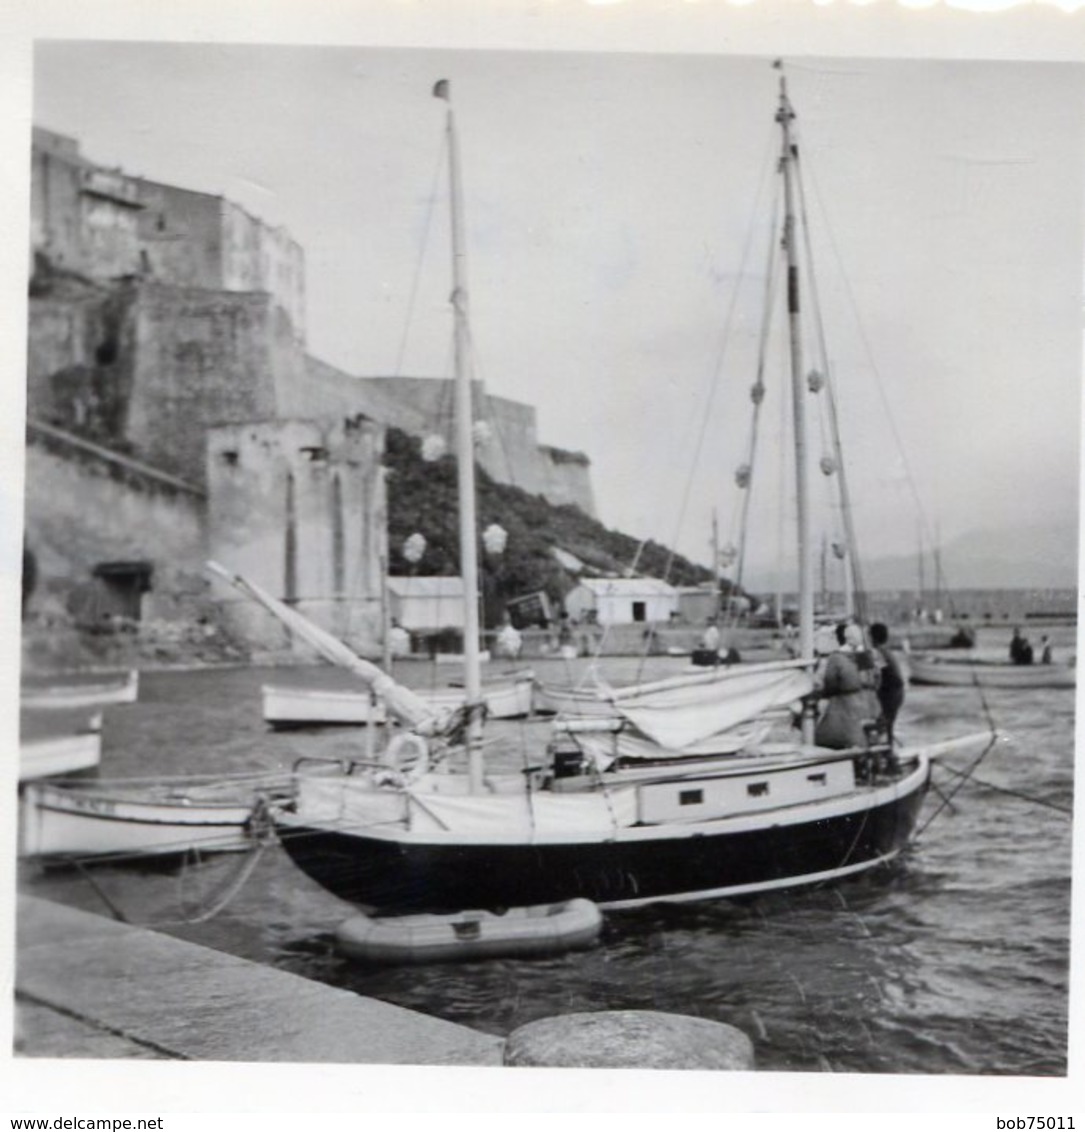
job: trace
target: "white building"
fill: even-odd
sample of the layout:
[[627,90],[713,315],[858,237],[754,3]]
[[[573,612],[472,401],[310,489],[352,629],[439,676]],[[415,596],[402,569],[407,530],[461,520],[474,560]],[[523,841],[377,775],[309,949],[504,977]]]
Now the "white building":
[[407,630],[418,632],[432,632],[444,629],[464,629],[463,581],[460,577],[422,576],[390,577],[386,579],[391,617]]
[[600,625],[666,622],[678,611],[678,590],[665,582],[650,578],[622,578],[618,579],[584,579],[565,597],[565,607],[570,617],[581,622],[589,618],[590,613]]

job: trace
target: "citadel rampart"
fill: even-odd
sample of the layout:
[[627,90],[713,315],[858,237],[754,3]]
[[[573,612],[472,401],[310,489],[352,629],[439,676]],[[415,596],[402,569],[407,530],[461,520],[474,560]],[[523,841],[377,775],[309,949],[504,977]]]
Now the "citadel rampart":
[[[285,420],[218,427],[208,436],[209,536],[211,556],[272,593],[361,652],[376,654],[382,634],[381,605],[387,550],[383,427],[361,417],[342,419]],[[224,592],[218,596],[231,629],[257,648],[275,652],[291,647],[284,628],[260,607],[240,595]]]
[[91,628],[107,617],[175,618],[193,615],[206,591],[201,572],[205,549],[205,495],[199,489],[51,427],[31,421],[27,430],[26,469],[26,541],[33,549],[41,582],[33,601],[44,618],[69,620]]
[[[551,504],[573,504],[592,517],[596,514],[590,479],[590,461],[586,455],[538,444],[535,407],[488,394],[480,383],[475,383],[474,394],[479,419],[488,424],[491,438],[477,449],[478,461],[494,479],[545,497]],[[302,401],[287,400],[283,406],[296,413],[303,403],[327,413],[359,412],[416,436],[440,435],[451,449],[454,424],[454,388],[448,379],[396,377],[355,378],[311,357],[306,360],[307,378]]]
[[[39,574],[52,611],[84,618],[121,609],[127,617],[186,617],[194,595],[207,594],[201,571],[209,536],[236,569],[251,566],[278,596],[292,595],[324,624],[362,646],[373,643],[387,535],[382,473],[383,425],[451,440],[453,392],[450,380],[400,377],[357,378],[309,356],[305,348],[304,253],[285,231],[268,226],[223,198],[127,175],[89,162],[73,139],[35,127],[33,138],[28,384],[27,544],[39,560]],[[479,460],[495,479],[594,514],[588,457],[538,444],[535,408],[477,389],[478,416],[490,426],[490,440],[479,448]],[[293,539],[269,557],[268,538]],[[312,448],[328,452],[327,461],[297,455]],[[301,432],[314,430],[325,439],[301,443]],[[221,463],[223,451],[237,451],[239,464]]]

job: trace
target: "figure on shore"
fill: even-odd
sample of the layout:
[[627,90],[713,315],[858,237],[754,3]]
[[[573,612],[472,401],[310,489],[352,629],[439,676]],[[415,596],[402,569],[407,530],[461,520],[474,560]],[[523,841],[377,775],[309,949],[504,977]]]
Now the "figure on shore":
[[392,619],[389,631],[389,653],[394,658],[401,658],[409,655],[411,651],[411,641],[410,634],[400,625],[396,619]]
[[706,624],[706,627],[701,638],[701,648],[708,652],[718,655],[721,638],[720,632],[714,618],[709,618]]
[[519,659],[523,646],[522,635],[510,621],[506,621],[498,633],[496,641],[496,647],[499,655],[509,659]]
[[836,749],[866,746],[868,729],[874,725],[880,713],[874,690],[876,676],[872,660],[866,651],[861,630],[857,625],[841,623],[836,629],[837,647],[828,657],[816,682],[819,695],[828,702],[815,730],[815,741],[818,746]]
[[1048,636],[1044,635],[1041,639],[1041,663],[1045,665],[1051,665],[1053,662],[1053,656],[1052,647]]
[[900,661],[889,645],[889,632],[885,624],[877,622],[870,626],[870,637],[877,671],[876,692],[881,710],[881,720],[885,729],[889,747],[893,745],[895,720],[904,700],[906,682]]

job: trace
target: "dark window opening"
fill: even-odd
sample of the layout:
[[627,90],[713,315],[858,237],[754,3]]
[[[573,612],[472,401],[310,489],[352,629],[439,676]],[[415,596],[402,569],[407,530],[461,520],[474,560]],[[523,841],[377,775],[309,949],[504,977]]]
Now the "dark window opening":
[[632,618],[634,622],[644,622],[646,619],[646,603],[642,601],[634,601],[632,604]]
[[749,796],[756,797],[767,796],[769,793],[769,785],[766,781],[759,783],[752,783],[747,785],[747,792]]
[[810,774],[807,777],[809,782],[815,785],[823,786],[827,784],[827,776],[825,772]]
[[145,561],[118,561],[98,564],[92,571],[95,581],[92,603],[95,621],[104,623],[118,620],[140,621],[142,595],[152,589],[153,564]]
[[117,342],[113,337],[109,337],[102,342],[95,350],[95,359],[98,365],[111,365],[116,361],[118,352]]
[[230,466],[237,466],[239,459],[239,452],[235,450],[225,450],[220,453],[220,459],[223,464]]
[[703,803],[704,798],[702,790],[699,789],[695,790],[685,790],[679,792],[679,804],[683,806],[688,805],[698,805]]

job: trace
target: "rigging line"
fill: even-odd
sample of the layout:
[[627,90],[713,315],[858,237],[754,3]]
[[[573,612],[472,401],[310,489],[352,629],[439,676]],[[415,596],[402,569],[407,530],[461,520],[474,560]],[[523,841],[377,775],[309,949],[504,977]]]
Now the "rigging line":
[[787,433],[787,398],[782,395],[779,399],[780,405],[780,419],[778,425],[781,442],[779,446],[776,547],[775,578],[775,611],[779,628],[783,629],[783,598],[785,531],[786,522],[795,516],[788,514],[787,500],[784,485],[793,479],[793,470],[789,464],[790,446],[782,442]]
[[[196,924],[203,923],[213,918],[231,902],[251,876],[266,847],[265,843],[257,843],[243,861],[237,875],[225,888],[220,897],[216,898],[211,905],[198,914],[171,921],[163,921],[162,924]],[[186,872],[182,871],[182,882]]]
[[430,228],[436,207],[437,187],[438,180],[446,159],[447,132],[442,130],[437,163],[434,172],[420,247],[408,302],[407,315],[397,354],[393,376],[400,376],[420,281],[422,266],[429,237]]
[[504,460],[505,470],[508,477],[507,483],[515,487],[522,487],[517,481],[515,464],[511,456],[512,449],[501,426],[486,389],[486,382],[483,375],[481,363],[478,359],[471,328],[467,326],[467,337],[472,370],[477,377],[480,395],[476,405],[476,419],[484,421],[488,426]]
[[851,581],[856,615],[861,626],[867,623],[867,606],[857,542],[852,520],[851,507],[844,463],[834,381],[831,373],[824,324],[816,284],[805,191],[804,179],[800,170],[798,181],[801,220],[806,250],[807,270],[810,283],[811,303],[820,346],[828,408],[828,414],[839,486],[839,501],[851,570]]
[[775,131],[770,136],[756,191],[748,229],[740,261],[738,278],[732,291],[730,304],[726,317],[714,368],[710,380],[691,461],[675,523],[664,576],[668,577],[675,552],[673,548],[677,541],[683,525],[696,472],[696,468],[701,455],[724,362],[727,352],[742,279],[744,278],[757,224],[758,207],[764,193],[772,156],[775,151]]
[[947,803],[948,807],[951,811],[956,812],[956,807],[953,806],[949,798],[937,783],[931,780],[931,788]]
[[73,858],[71,862],[103,902],[115,920],[124,923],[131,922],[123,912],[109,897],[86,868],[79,858]]
[[915,837],[916,841],[952,802],[957,793],[962,789],[973,772],[995,747],[999,738],[998,733],[993,733],[990,741],[977,758],[972,762],[967,771],[960,775],[961,780],[948,796],[944,795],[942,802],[923,825],[916,833]]
[[752,417],[747,457],[748,478],[743,491],[738,539],[738,554],[733,587],[741,593],[746,557],[749,515],[753,490],[753,481],[761,412],[765,392],[764,381],[769,337],[774,309],[773,297],[776,293],[776,272],[779,255],[779,228],[780,188],[778,181],[771,211],[772,222],[769,233],[768,265],[766,271],[766,282],[763,301],[763,315],[759,341],[755,383],[751,391],[754,407]]
[[875,377],[875,385],[887,417],[897,450],[905,469],[907,482],[918,511],[926,526],[925,512],[905,449],[890,406],[880,371],[877,366],[868,335],[859,313],[858,306],[849,278],[843,268],[843,261],[832,229],[828,221],[828,216],[813,167],[810,167],[810,176],[817,202],[825,222],[825,229],[830,247],[837,262],[849,304],[856,322],[867,360]]
[[[970,775],[971,781],[990,790],[1012,796],[1031,803],[1051,809],[1068,817],[1072,817],[1072,809],[1026,793],[1021,791],[999,786],[987,780]],[[958,778],[966,777],[965,773],[947,765],[939,764],[939,769],[943,769]]]

